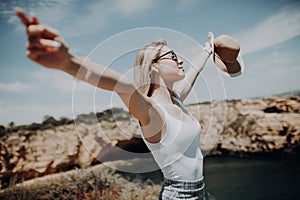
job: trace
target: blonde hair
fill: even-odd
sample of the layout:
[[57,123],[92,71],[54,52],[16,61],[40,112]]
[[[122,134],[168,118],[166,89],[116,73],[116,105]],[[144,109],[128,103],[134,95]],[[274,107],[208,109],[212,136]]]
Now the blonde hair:
[[164,40],[158,40],[151,43],[140,50],[137,54],[135,59],[134,68],[134,82],[138,90],[142,93],[147,95],[148,97],[151,93],[151,87],[152,83],[151,78],[151,67],[153,63],[152,60],[160,55],[162,47],[167,45],[166,41]]

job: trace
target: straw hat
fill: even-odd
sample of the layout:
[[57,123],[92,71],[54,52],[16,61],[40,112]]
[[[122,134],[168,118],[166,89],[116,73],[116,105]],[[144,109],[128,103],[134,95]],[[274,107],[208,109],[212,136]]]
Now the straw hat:
[[240,75],[244,70],[244,63],[242,58],[240,54],[239,55],[240,49],[240,45],[233,37],[224,34],[214,38],[212,34],[212,41],[211,41],[214,45],[213,49],[212,47],[213,53],[213,61],[217,67],[222,72],[231,77],[234,77]]

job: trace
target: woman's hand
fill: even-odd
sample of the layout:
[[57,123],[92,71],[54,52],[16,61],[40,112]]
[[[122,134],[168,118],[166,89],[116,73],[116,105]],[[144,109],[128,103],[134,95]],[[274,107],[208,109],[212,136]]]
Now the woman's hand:
[[213,42],[213,37],[214,37],[212,32],[209,32],[208,35],[208,41],[204,43],[204,44],[203,50],[206,51],[210,56],[213,52],[214,45]]
[[58,32],[52,28],[40,23],[36,17],[28,18],[25,13],[21,10],[16,10],[16,14],[20,19],[23,25],[26,26],[28,39],[27,44],[27,50],[26,55],[32,60],[43,66],[50,68],[58,69],[62,69],[67,68],[70,62],[71,56],[68,50],[67,46],[60,37]]

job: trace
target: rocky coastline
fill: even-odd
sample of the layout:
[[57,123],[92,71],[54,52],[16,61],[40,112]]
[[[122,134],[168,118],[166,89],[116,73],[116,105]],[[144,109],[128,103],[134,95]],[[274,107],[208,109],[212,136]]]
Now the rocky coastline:
[[[15,126],[11,123],[8,127],[0,126],[0,173],[1,187],[4,188],[8,186],[12,177],[16,180],[26,180],[50,174],[81,168],[86,168],[104,162],[137,158],[145,153],[149,152],[139,135],[138,122],[122,109],[116,108],[99,113],[92,113],[85,115],[79,115],[75,120],[64,118],[57,120],[52,117],[48,117],[40,124],[34,123],[29,125]],[[242,100],[234,100],[187,105],[187,109],[198,119],[202,127],[201,146],[204,156],[231,155],[242,157],[249,156],[264,156],[268,155],[283,156],[297,156],[300,152],[300,96],[293,95],[283,95],[266,98],[261,98]],[[125,155],[119,152],[125,151],[130,153]]]

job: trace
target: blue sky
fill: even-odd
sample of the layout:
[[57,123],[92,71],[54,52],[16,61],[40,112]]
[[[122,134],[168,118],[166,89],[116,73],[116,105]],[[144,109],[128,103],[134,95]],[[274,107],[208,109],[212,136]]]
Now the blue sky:
[[[1,41],[0,90],[0,124],[6,125],[13,120],[18,125],[42,121],[45,115],[53,116],[58,119],[63,116],[72,118],[74,114],[88,113],[92,111],[100,111],[113,105],[117,106],[121,105],[120,100],[112,93],[97,89],[84,83],[78,82],[68,75],[58,71],[46,69],[30,61],[25,55],[25,46],[26,38],[25,31],[14,14],[15,8],[20,8],[39,17],[40,21],[57,29],[68,44],[73,52],[81,56],[89,55],[90,59],[106,64],[123,73],[130,73],[137,48],[141,48],[153,39],[163,38],[175,49],[182,58],[186,58],[188,53],[192,52],[188,41],[192,40],[202,44],[206,39],[208,31],[213,31],[216,36],[223,34],[229,34],[236,38],[241,44],[241,51],[245,64],[245,71],[240,77],[230,78],[219,73],[210,60],[196,83],[195,88],[187,103],[225,99],[245,99],[255,97],[263,97],[299,89],[300,57],[300,5],[297,1],[277,0],[252,1],[226,0],[123,0],[81,1],[70,0],[60,1],[37,1],[31,0],[27,1],[15,0],[6,1],[0,0]],[[136,37],[126,40],[130,34]],[[120,53],[118,57],[107,57]],[[182,41],[175,39],[179,34]]]

